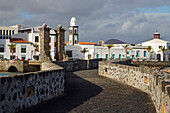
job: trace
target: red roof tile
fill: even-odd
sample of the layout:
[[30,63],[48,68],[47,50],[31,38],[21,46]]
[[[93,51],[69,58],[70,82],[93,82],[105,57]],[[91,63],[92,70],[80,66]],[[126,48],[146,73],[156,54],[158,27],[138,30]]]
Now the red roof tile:
[[[93,42],[79,42],[80,45],[99,45]],[[65,44],[68,44],[68,42],[65,42]]]
[[21,38],[13,38],[9,40],[11,41],[9,42],[14,43],[32,43]]

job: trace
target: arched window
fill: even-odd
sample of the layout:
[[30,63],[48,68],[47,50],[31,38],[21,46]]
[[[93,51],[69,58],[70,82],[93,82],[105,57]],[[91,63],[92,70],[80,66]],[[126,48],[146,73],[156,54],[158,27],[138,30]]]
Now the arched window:
[[140,57],[140,51],[138,51],[140,50],[136,51],[136,57]]
[[144,51],[144,57],[147,57],[147,51]]
[[75,29],[75,34],[77,34],[77,29]]

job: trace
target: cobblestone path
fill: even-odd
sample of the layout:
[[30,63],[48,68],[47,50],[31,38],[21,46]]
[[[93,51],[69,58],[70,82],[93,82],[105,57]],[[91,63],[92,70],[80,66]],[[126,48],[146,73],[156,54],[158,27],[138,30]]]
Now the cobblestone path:
[[67,112],[74,113],[155,113],[155,111],[154,106],[149,96],[145,93],[132,87],[104,77],[97,75],[97,70],[82,70],[84,71],[68,72],[66,74],[66,95],[63,97],[59,99],[53,99],[44,103],[35,106],[28,109],[24,111],[21,112],[23,113],[63,113]]

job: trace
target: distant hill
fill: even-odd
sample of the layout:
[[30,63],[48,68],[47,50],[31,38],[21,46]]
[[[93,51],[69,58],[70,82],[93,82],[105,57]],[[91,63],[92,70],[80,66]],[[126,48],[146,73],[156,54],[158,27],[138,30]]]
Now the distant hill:
[[117,39],[110,39],[106,41],[105,40],[105,44],[126,44],[126,43]]

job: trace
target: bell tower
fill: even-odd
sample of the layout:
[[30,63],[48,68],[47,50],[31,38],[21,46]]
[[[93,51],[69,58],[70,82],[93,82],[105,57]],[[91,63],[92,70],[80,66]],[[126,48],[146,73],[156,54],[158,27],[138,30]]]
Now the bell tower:
[[79,40],[78,35],[78,28],[77,24],[76,19],[75,17],[72,17],[70,21],[69,31],[69,35],[68,39],[69,37],[68,41],[68,45],[73,45],[78,44]]
[[156,32],[155,34],[154,32],[154,39],[160,39],[160,33]]

